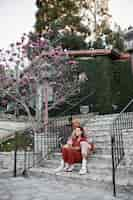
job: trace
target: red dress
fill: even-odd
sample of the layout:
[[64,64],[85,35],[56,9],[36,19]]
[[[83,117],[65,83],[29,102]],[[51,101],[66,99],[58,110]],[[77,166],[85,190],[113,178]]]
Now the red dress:
[[[62,150],[62,157],[64,161],[65,162],[71,165],[71,164],[78,163],[82,161],[82,157],[80,149],[80,142],[85,140],[85,138],[73,138],[72,140],[71,138],[72,148],[70,147],[71,148],[67,147],[63,147]],[[73,148],[74,147],[79,147],[79,148],[78,150]]]

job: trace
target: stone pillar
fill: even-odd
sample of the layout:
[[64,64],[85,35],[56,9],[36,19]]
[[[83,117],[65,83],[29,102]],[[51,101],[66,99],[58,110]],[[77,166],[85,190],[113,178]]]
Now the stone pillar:
[[44,100],[45,104],[44,113],[44,119],[45,133],[49,132],[48,131],[47,129],[48,119],[48,81],[49,80],[45,79],[44,84]]
[[43,88],[42,84],[38,84],[37,90],[36,103],[36,120],[39,122],[41,122],[42,116],[42,110],[43,96]]

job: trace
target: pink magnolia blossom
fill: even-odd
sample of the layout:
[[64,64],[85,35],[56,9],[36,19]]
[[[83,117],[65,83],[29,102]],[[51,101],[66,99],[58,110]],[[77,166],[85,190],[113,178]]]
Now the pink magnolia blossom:
[[16,45],[19,46],[23,43],[20,42],[16,42]]
[[73,65],[77,64],[78,63],[74,60],[70,60],[69,59],[68,64]]
[[11,43],[10,46],[13,47],[15,46],[14,43]]
[[[23,70],[21,76],[19,77],[19,81],[17,80],[14,81],[14,77],[11,77],[7,74],[5,81],[8,88],[9,92],[16,88],[16,83],[18,84],[20,96],[15,92],[14,101],[17,97],[21,102],[21,97],[23,102],[32,97],[36,95],[38,84],[36,83],[43,84],[44,78],[46,75],[46,71],[48,75],[48,81],[53,82],[52,88],[54,92],[54,97],[55,95],[54,101],[52,107],[56,106],[63,104],[66,99],[70,96],[76,93],[78,87],[75,83],[70,77],[70,73],[71,65],[77,65],[77,62],[73,60],[67,62],[68,56],[64,52],[61,46],[53,47],[48,40],[44,38],[44,39],[37,35],[34,41],[29,37],[25,34],[21,37],[21,42],[17,42],[14,46],[14,44],[9,45],[12,47],[10,51],[5,53],[5,63],[8,62],[10,67],[13,63],[18,65],[18,71],[20,66],[20,65],[26,56],[28,57],[30,52],[30,58],[31,63],[28,68]],[[50,29],[51,33],[54,32]]]

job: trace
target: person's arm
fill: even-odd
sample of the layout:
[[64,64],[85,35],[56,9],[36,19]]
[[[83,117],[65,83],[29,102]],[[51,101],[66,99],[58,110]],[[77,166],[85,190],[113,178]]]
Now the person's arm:
[[72,142],[73,144],[72,137],[69,137],[67,141],[67,143],[68,147],[72,148]]
[[80,146],[73,146],[73,144],[72,137],[68,138],[67,144],[69,148],[79,151],[80,150]]
[[93,150],[93,144],[94,146],[92,138],[88,137],[87,138],[88,146],[89,150]]
[[81,148],[78,146],[74,147],[71,147],[74,149],[78,151],[80,151]]

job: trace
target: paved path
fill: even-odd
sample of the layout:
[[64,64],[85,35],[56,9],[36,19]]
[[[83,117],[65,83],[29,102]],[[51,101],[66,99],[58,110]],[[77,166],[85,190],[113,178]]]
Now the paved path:
[[89,186],[84,186],[79,184],[66,182],[61,182],[58,180],[54,180],[47,177],[43,178],[34,178],[36,177],[25,178],[20,177],[14,178],[10,178],[12,177],[8,178],[0,179],[0,200],[132,200],[133,196],[129,191],[125,193],[125,192],[119,194],[117,198],[112,197],[112,193],[111,188],[108,190],[99,188],[96,186],[91,187]]

